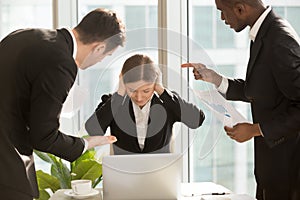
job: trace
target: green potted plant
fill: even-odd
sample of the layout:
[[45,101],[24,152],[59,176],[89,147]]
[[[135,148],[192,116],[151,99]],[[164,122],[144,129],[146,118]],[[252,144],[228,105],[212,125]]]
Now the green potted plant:
[[84,179],[88,179],[92,181],[93,188],[95,188],[102,178],[102,165],[100,161],[95,157],[96,153],[94,149],[87,151],[76,160],[70,164],[69,162],[69,167],[59,158],[51,154],[35,151],[35,154],[44,161],[51,164],[51,170],[50,174],[43,172],[45,171],[39,170],[36,172],[37,176],[37,179],[39,187],[40,197],[38,200],[47,200],[50,198],[50,194],[47,191],[49,188],[53,193],[60,189],[67,189],[71,188],[71,180]]

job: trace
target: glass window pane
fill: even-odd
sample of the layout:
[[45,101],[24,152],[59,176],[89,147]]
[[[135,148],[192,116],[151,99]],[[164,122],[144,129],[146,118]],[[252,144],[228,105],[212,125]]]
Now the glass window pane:
[[[248,167],[253,165],[253,157],[248,157],[249,152],[253,152],[253,146],[249,145],[244,145],[240,146],[228,138],[223,129],[222,123],[216,120],[211,112],[199,101],[198,106],[203,109],[206,115],[206,119],[204,124],[200,128],[196,130],[197,133],[190,152],[192,160],[190,168],[191,172],[190,180],[194,182],[211,181],[223,185],[233,191],[239,193],[247,193],[254,196],[254,182],[253,167]],[[196,0],[191,0],[192,11],[189,18],[194,25],[188,28],[192,31],[192,39],[204,47],[204,52],[209,56],[213,63],[203,63],[227,77],[244,76],[248,59],[247,55],[249,42],[248,35],[248,29],[238,34],[231,29],[221,20],[220,13],[215,7],[214,3],[204,2]],[[191,84],[194,90],[208,90],[207,84],[199,81],[195,81],[191,72],[190,76],[192,80]],[[248,105],[234,103],[235,107],[242,110],[245,117],[250,116],[250,110]],[[190,51],[193,59],[197,57],[194,52],[198,51],[194,47],[190,47]],[[239,151],[244,152],[243,157],[239,157]],[[240,60],[236,58],[246,58]]]
[[274,6],[272,7],[274,11],[275,13],[276,11],[276,14],[282,17],[285,17],[285,12],[283,7]]
[[141,28],[145,27],[145,20],[146,10],[145,6],[126,6],[125,8],[126,16],[125,21],[126,19],[126,28],[129,30],[135,28]]
[[234,48],[235,46],[234,33],[235,35],[234,31],[229,28],[227,24],[226,26],[223,20],[222,22],[219,17],[217,17],[216,38],[216,44],[217,48]]
[[300,6],[296,6],[298,7],[288,7],[287,10],[287,19],[293,27],[298,34],[299,36],[300,34],[300,25],[299,20]]
[[1,39],[8,34],[16,29],[25,28],[39,27],[44,28],[52,28],[52,0],[42,0],[44,1],[36,0],[26,0],[18,1],[4,0],[0,0],[0,24],[1,22],[0,31],[0,39]]
[[194,6],[192,10],[194,14],[192,20],[192,24],[191,28],[193,28],[193,39],[200,45],[205,48],[212,48],[213,44],[212,38],[213,26],[213,20],[212,11],[213,7],[211,6],[204,7],[202,6]]

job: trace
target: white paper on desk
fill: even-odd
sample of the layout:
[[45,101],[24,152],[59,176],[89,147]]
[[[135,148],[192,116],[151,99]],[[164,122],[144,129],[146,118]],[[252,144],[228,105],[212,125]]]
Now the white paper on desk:
[[201,200],[256,200],[256,199],[248,195],[244,194],[231,194],[229,195],[217,195],[205,196],[201,196]]
[[230,102],[225,99],[217,90],[210,90],[208,91],[194,91],[196,95],[200,98],[201,102],[212,112],[217,119],[223,123],[223,125],[231,127],[238,123],[245,122],[249,122],[232,106]]
[[214,193],[225,193],[227,194],[232,193],[230,190],[221,185],[216,184],[212,182],[200,182],[196,183],[182,183],[181,186],[181,192],[182,196],[188,197],[197,196],[206,195]]
[[202,196],[200,200],[233,200],[231,198],[226,195],[227,196],[221,195],[213,195],[209,196]]
[[237,194],[233,195],[229,195],[230,198],[231,196],[231,200],[256,200],[256,199],[246,194]]

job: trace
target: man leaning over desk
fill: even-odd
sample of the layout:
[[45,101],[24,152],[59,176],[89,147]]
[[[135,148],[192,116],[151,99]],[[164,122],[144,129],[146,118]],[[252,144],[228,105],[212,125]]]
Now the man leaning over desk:
[[85,139],[69,136],[59,131],[59,118],[63,103],[76,78],[78,68],[83,70],[95,64],[114,52],[118,46],[122,46],[125,38],[123,25],[114,12],[103,9],[96,9],[86,15],[78,25],[73,30],[65,29],[50,30],[42,29],[26,29],[14,31],[2,40],[0,44],[0,88],[1,93],[0,110],[0,178],[0,193],[1,199],[12,200],[31,200],[38,195],[38,191],[32,154],[34,149],[53,154],[71,162],[78,158],[85,150],[96,146],[116,142],[116,137],[93,136]]

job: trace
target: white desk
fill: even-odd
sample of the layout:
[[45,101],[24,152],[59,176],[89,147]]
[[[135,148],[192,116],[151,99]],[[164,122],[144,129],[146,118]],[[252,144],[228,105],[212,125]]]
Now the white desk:
[[[57,191],[50,197],[50,199],[48,200],[74,200],[74,198],[72,198],[64,194],[64,191],[65,193],[66,189],[61,189]],[[102,200],[102,188],[98,188],[96,189],[100,191],[100,193],[99,194],[89,198],[85,198],[85,200]]]
[[[183,183],[182,186],[182,195],[177,199],[180,200],[212,200],[255,200],[255,198],[248,196],[250,195],[242,194],[232,194],[231,191],[222,186],[209,182],[203,182],[199,183]],[[54,193],[49,200],[72,200],[73,198],[67,196],[63,193],[67,190],[61,189]],[[84,199],[87,200],[102,200],[102,189],[98,187],[97,191],[98,189],[101,193],[97,195],[89,198]],[[223,192],[223,191],[230,194],[220,195],[209,195],[209,193],[217,192]],[[206,195],[201,195],[201,194],[205,194]]]

